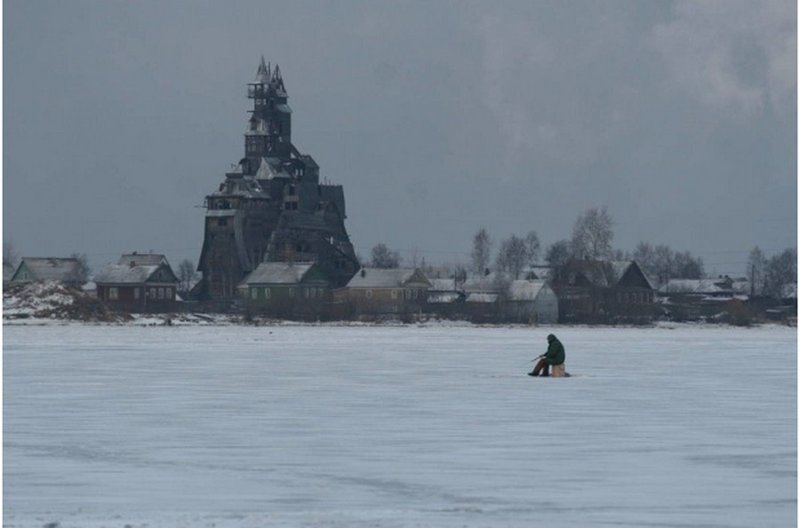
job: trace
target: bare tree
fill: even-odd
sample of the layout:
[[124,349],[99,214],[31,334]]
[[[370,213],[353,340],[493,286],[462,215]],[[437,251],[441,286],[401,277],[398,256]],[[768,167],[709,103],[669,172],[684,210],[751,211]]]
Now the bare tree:
[[675,253],[673,259],[673,266],[671,276],[690,279],[701,279],[705,275],[704,268],[704,264],[701,258],[697,257],[693,257],[689,251]]
[[476,273],[481,274],[488,268],[491,258],[491,250],[493,243],[486,229],[482,227],[476,233],[473,238],[473,247],[471,257],[472,270]]
[[12,266],[16,267],[18,259],[18,257],[11,241],[9,240],[3,240],[3,265],[8,264]]
[[498,271],[507,272],[513,279],[517,279],[528,260],[527,248],[524,240],[514,235],[508,239],[504,240],[501,245],[496,260],[496,267]]
[[577,258],[600,259],[606,259],[610,257],[612,252],[613,231],[612,229],[613,221],[605,206],[599,209],[594,208],[589,209],[579,216],[574,225],[571,242],[571,251]]
[[762,294],[764,290],[764,286],[766,259],[763,253],[757,245],[751,251],[748,258],[747,267],[747,277],[750,284],[750,296],[754,297]]
[[786,249],[781,253],[770,258],[767,262],[765,270],[765,293],[770,296],[776,298],[781,298],[784,285],[797,282],[796,253],[795,249]]
[[673,276],[672,272],[674,267],[673,264],[674,255],[672,249],[665,245],[661,244],[656,246],[653,251],[653,274],[660,285],[661,284],[665,284]]
[[184,259],[178,264],[179,291],[186,293],[192,288],[193,283],[197,276],[197,272],[193,263],[190,259]]
[[633,260],[637,262],[642,270],[649,276],[655,277],[655,254],[653,246],[649,243],[643,241],[638,243],[632,255]]
[[557,267],[566,263],[572,256],[570,249],[570,243],[566,240],[560,240],[550,245],[545,252],[545,260],[549,266]]
[[379,268],[398,268],[402,260],[397,252],[391,251],[384,243],[380,243],[372,248],[371,253],[372,258],[371,263],[372,267]]
[[533,229],[526,234],[524,241],[525,242],[527,265],[532,266],[536,264],[538,260],[541,247],[538,235]]

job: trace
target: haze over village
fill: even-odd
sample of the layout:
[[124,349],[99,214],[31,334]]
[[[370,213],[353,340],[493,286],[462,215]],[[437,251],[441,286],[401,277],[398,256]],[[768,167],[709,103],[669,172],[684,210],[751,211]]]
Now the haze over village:
[[598,526],[797,526],[797,4],[788,0],[603,0],[404,1],[5,0],[3,8],[3,525],[18,528],[147,527],[512,528]]

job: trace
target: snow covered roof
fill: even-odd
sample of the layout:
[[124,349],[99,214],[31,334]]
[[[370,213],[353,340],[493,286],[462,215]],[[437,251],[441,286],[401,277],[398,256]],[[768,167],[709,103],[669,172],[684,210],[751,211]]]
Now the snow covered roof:
[[460,295],[459,293],[453,291],[449,292],[438,292],[429,294],[427,301],[430,304],[447,304],[455,302],[459,299]]
[[137,283],[143,283],[160,267],[157,265],[135,265],[133,266],[125,264],[110,264],[95,276],[95,283],[116,283],[120,284]]
[[136,252],[129,254],[123,254],[118,261],[117,264],[130,266],[133,265],[153,265],[157,266],[161,264],[169,264],[166,258],[163,254],[154,254],[150,253],[144,254],[140,254]]
[[262,262],[257,268],[247,275],[240,285],[266,284],[295,284],[299,283],[314,264],[310,262]]
[[450,278],[435,278],[433,279],[428,279],[431,284],[429,291],[444,292],[452,292],[457,290],[454,279]]
[[541,280],[516,280],[511,282],[508,293],[510,301],[534,301],[546,284],[546,281],[539,279]]
[[80,275],[81,265],[77,258],[49,258],[24,257],[14,274],[15,278],[24,265],[31,275],[30,280],[42,280],[71,281]]
[[731,293],[733,290],[720,284],[720,279],[670,279],[665,285],[661,287],[659,291],[663,293],[687,293],[706,294]]
[[262,157],[260,165],[256,175],[256,179],[271,179],[279,177],[286,178],[290,178],[289,174],[284,171],[283,170],[280,164],[280,160],[273,158],[274,162],[273,164],[266,158]]
[[499,294],[484,293],[471,293],[467,295],[465,302],[470,303],[494,303],[498,301]]
[[391,288],[404,286],[415,278],[428,285],[431,284],[420,270],[413,268],[393,268],[389,269],[375,268],[362,268],[350,281],[347,285],[348,288]]
[[461,287],[466,292],[490,292],[492,293],[499,292],[502,287],[502,284],[511,282],[511,277],[507,274],[500,272],[492,272],[487,275],[469,275]]

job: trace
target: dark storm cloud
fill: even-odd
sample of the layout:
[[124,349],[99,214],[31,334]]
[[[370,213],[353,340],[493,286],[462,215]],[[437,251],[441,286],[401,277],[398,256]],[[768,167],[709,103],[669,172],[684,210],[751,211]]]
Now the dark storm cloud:
[[202,238],[202,197],[216,188],[229,164],[241,158],[248,101],[243,96],[261,54],[281,64],[294,113],[293,140],[320,163],[322,177],[345,185],[350,235],[362,256],[379,240],[399,249],[416,249],[430,261],[465,259],[472,233],[483,224],[498,238],[536,228],[545,244],[568,236],[575,218],[584,208],[606,204],[616,221],[616,246],[630,250],[640,239],[666,243],[704,255],[710,270],[740,271],[747,251],[757,243],[771,252],[793,244],[796,238],[796,8],[792,2],[513,2],[493,3],[37,2],[9,1],[5,9],[4,233],[21,253],[39,256],[86,252],[97,265],[131,249],[164,251],[173,263],[185,257],[197,259]]

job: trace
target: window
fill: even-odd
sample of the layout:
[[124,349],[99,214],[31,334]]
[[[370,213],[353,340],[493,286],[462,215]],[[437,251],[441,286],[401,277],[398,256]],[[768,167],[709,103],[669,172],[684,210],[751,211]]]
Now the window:
[[265,288],[264,291],[264,295],[265,299],[269,299],[271,294],[270,288]]
[[307,300],[310,296],[310,293],[309,288],[304,288],[304,295]]
[[218,218],[218,226],[226,226],[227,224],[227,218]]
[[371,289],[367,289],[365,293],[365,297],[368,299],[371,299],[373,294],[372,290]]
[[139,288],[133,288],[134,299],[137,299],[137,301],[140,297],[140,292]]
[[320,298],[323,297],[324,293],[324,292],[323,288],[318,288],[317,290],[317,294]]
[[149,288],[149,298],[155,299],[156,297],[156,288]]
[[392,291],[391,289],[391,298],[393,299],[397,299],[397,290],[393,289]]
[[116,287],[112,287],[110,288],[109,289],[109,299],[114,300],[118,299],[118,288]]
[[257,288],[251,288],[251,297],[253,300],[257,299],[258,296],[257,295],[258,291]]
[[289,297],[293,298],[295,293],[295,292],[294,288],[289,288]]
[[158,299],[164,299],[164,288],[158,288]]

